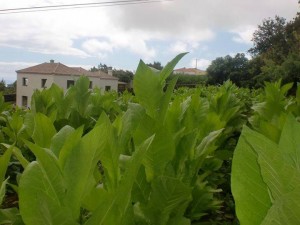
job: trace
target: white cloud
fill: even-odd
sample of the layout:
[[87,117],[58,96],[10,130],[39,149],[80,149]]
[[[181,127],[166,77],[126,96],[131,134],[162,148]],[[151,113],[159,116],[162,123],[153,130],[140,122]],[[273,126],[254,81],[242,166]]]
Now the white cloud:
[[0,80],[4,79],[8,84],[11,83],[12,83],[17,79],[16,72],[14,71],[25,68],[38,64],[39,63],[31,62],[1,62],[0,60]]
[[256,27],[252,26],[247,26],[245,27],[241,27],[231,31],[231,32],[236,35],[233,38],[234,41],[240,43],[248,44],[252,44],[252,40],[253,34],[256,29]]
[[[196,53],[203,52],[201,46],[213,41],[219,31],[234,33],[233,41],[250,44],[253,30],[266,18],[278,15],[291,19],[295,16],[298,8],[297,0],[218,0],[203,0],[199,1],[191,0],[178,0],[170,2],[98,8],[74,9],[70,10],[0,15],[0,46],[7,46],[17,48],[26,51],[48,54],[58,54],[67,56],[84,57],[96,56],[101,58],[115,54],[121,51],[137,55],[145,60],[151,60],[164,53],[150,44],[156,41],[164,41],[170,48],[166,50],[167,54],[187,51]],[[57,4],[82,3],[84,0],[33,0],[29,1],[16,0],[12,1],[1,1],[0,9]],[[198,65],[204,68],[210,62],[203,56],[198,56],[204,58],[199,60]],[[8,64],[5,68],[9,68]]]
[[177,53],[188,52],[189,50],[188,51],[188,47],[187,43],[186,43],[179,41],[175,43],[170,47],[170,51],[173,53]]

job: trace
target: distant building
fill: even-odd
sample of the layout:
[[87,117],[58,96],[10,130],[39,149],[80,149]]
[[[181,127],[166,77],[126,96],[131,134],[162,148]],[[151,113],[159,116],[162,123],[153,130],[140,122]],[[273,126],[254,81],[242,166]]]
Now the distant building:
[[192,75],[206,75],[206,71],[201,70],[194,68],[184,68],[186,67],[178,69],[177,69],[173,71],[173,74],[177,74]]
[[18,106],[22,106],[26,107],[30,105],[32,95],[34,90],[48,88],[54,83],[63,88],[65,92],[70,86],[74,85],[75,81],[81,76],[87,76],[90,81],[90,88],[98,87],[106,91],[111,90],[118,91],[118,78],[112,76],[111,71],[107,74],[100,71],[96,72],[91,72],[84,69],[80,67],[69,67],[63,64],[59,63],[55,63],[54,60],[50,60],[50,63],[44,63],[34,66],[16,71],[17,73],[17,99],[16,103]]

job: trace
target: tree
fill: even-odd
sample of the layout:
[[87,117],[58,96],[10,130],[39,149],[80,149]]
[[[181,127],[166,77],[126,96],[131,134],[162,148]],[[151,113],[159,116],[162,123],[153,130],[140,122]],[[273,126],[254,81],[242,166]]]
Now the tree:
[[255,86],[262,86],[265,81],[275,81],[282,78],[283,83],[292,82],[294,83],[294,90],[296,87],[298,82],[300,82],[300,58],[299,54],[300,50],[300,16],[299,12],[294,19],[288,22],[284,18],[276,16],[275,19],[264,20],[263,24],[259,26],[257,32],[256,30],[253,37],[254,47],[249,50],[252,54],[261,59],[262,59],[263,63],[260,68],[260,71],[258,75],[254,77]]
[[158,62],[154,61],[153,63],[148,63],[147,65],[158,70],[162,70],[163,68],[163,67],[160,62],[156,61]]
[[286,28],[287,22],[286,24],[286,19],[282,17],[276,16],[275,19],[265,19],[262,24],[258,26],[258,29],[254,32],[252,42],[253,40],[254,46],[249,51],[253,56],[262,55],[269,59],[271,59],[277,63],[281,63],[286,56],[287,56],[289,51],[289,47],[287,39]]
[[[133,80],[133,73],[131,71],[125,70],[120,69],[120,70],[115,69],[114,68],[112,72],[115,77],[119,78],[119,82],[120,81],[128,83],[132,80]],[[90,69],[91,72],[94,72],[101,71],[105,73],[108,73],[108,69],[111,68],[105,64],[100,63],[97,68],[95,66]]]
[[126,70],[118,70],[114,69],[113,72],[113,76],[117,77],[118,79],[119,77],[119,81],[125,82],[128,83],[133,80],[133,72]]
[[2,79],[0,82],[0,92],[4,92],[6,88],[6,84],[4,80]]
[[225,81],[229,79],[234,83],[239,86],[243,86],[243,82],[247,79],[248,75],[248,63],[249,61],[243,53],[239,53],[232,57],[228,55],[224,57],[219,57],[212,61],[211,65],[207,68],[208,82],[210,84],[221,84]]
[[89,70],[92,72],[94,72],[101,71],[105,73],[108,73],[108,69],[109,67],[105,64],[100,63],[97,68],[95,66]]

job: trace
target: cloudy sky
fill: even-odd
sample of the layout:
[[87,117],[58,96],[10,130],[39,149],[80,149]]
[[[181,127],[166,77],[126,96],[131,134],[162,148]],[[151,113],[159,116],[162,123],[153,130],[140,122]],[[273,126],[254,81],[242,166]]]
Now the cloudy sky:
[[32,12],[12,14],[1,14],[1,10],[5,9],[51,5],[88,3],[106,1],[116,2],[116,0],[32,0],[28,1],[20,0],[0,1],[0,79],[4,79],[8,84],[16,80],[15,70],[46,62],[53,59],[66,65],[81,66],[88,69],[100,63],[104,63],[113,67],[132,70],[136,69],[138,63],[141,58],[147,63],[159,60],[164,65],[180,52],[190,52],[178,65],[178,67],[196,67],[196,60],[198,68],[205,69],[213,59],[220,56],[233,55],[239,52],[246,52],[252,45],[251,40],[253,32],[263,19],[279,15],[289,20],[293,18],[299,9],[297,0],[178,0],[147,3],[143,4],[103,7],[98,7],[52,11]]

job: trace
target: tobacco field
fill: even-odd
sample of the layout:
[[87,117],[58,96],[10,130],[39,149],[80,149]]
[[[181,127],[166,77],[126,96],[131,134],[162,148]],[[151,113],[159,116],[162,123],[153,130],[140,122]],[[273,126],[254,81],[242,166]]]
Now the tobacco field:
[[3,97],[0,98],[0,224],[27,225],[73,225],[77,224],[92,225],[210,225],[229,224],[256,225],[300,225],[300,88],[296,91],[296,95],[287,95],[293,84],[281,85],[280,81],[273,83],[265,83],[264,89],[252,90],[237,87],[229,81],[220,86],[201,86],[192,89],[182,88],[175,90],[176,77],[166,83],[175,66],[185,54],[180,54],[159,72],[155,72],[141,61],[134,77],[134,95],[126,92],[121,95],[113,92],[102,92],[98,89],[89,90],[89,80],[82,76],[66,93],[54,83],[49,89],[37,90],[33,95],[30,109],[22,109],[5,103]]

